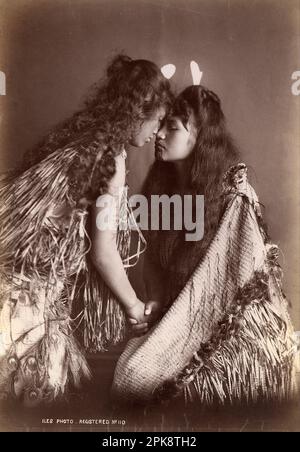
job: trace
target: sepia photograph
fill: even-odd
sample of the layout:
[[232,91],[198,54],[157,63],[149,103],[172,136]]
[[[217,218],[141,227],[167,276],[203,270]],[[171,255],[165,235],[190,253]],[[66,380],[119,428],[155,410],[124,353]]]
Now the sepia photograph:
[[[101,446],[136,446],[112,435],[122,432],[300,432],[300,0],[36,0],[0,0],[0,432],[102,432],[111,434]],[[188,436],[189,447],[197,437]]]

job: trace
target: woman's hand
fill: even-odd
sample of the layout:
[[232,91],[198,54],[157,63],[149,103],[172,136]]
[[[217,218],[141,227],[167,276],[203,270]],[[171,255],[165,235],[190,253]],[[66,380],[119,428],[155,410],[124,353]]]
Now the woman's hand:
[[143,304],[144,308],[145,321],[142,323],[138,323],[131,318],[129,320],[131,327],[132,332],[137,336],[147,333],[149,326],[152,326],[159,318],[161,314],[162,310],[162,303],[159,302],[154,300],[150,300],[145,304]]
[[128,318],[128,321],[135,336],[139,336],[145,334],[148,330],[148,321],[147,317],[145,313],[145,305],[141,300],[137,299],[135,303],[131,306],[125,308],[125,311]]
[[149,300],[145,305],[145,315],[146,315],[148,319],[148,323],[153,324],[157,321],[161,314],[163,306],[162,303],[154,300]]

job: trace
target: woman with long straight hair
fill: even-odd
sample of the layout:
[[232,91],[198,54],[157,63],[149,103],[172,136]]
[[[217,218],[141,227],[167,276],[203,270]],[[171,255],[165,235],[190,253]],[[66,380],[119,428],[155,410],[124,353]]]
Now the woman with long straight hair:
[[252,402],[274,400],[279,401],[291,398],[296,388],[295,373],[296,342],[281,284],[281,269],[278,261],[279,249],[270,241],[262,216],[260,203],[247,177],[247,166],[240,162],[239,153],[228,132],[218,95],[201,86],[187,87],[177,98],[171,112],[157,135],[156,152],[157,160],[151,169],[145,184],[145,195],[178,194],[184,200],[185,194],[193,197],[192,212],[195,218],[198,212],[197,196],[204,195],[204,234],[201,240],[186,241],[186,229],[178,230],[174,223],[169,230],[149,231],[145,276],[149,301],[146,307],[157,315],[157,321],[147,334],[130,340],[117,365],[112,391],[114,398],[118,400],[149,402],[184,395],[186,400],[203,404]]

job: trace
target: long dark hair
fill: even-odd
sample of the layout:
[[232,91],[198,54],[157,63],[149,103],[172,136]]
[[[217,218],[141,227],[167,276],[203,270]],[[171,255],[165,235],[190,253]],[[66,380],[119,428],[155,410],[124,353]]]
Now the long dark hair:
[[190,185],[194,193],[204,195],[205,211],[205,233],[202,243],[202,247],[206,248],[217,228],[224,206],[224,200],[222,196],[222,183],[225,172],[239,160],[239,152],[232,139],[226,127],[225,118],[221,106],[220,98],[213,92],[202,86],[190,86],[183,91],[178,97],[175,102],[173,114],[180,117],[185,125],[193,112],[197,131],[197,136],[196,143],[190,158],[191,177],[190,181]]
[[106,78],[93,86],[85,102],[84,107],[56,126],[32,149],[26,154],[21,167],[22,171],[40,161],[54,151],[69,145],[78,141],[87,145],[94,139],[104,151],[97,169],[97,185],[100,192],[105,192],[108,182],[115,173],[115,156],[121,152],[122,146],[127,144],[134,133],[136,133],[142,122],[148,118],[161,106],[168,108],[171,103],[172,96],[168,80],[163,76],[159,68],[152,62],[140,59],[134,60],[125,55],[117,55],[108,66],[106,72]]
[[[239,152],[232,139],[226,127],[225,118],[221,106],[220,100],[216,94],[203,86],[188,86],[175,100],[171,114],[180,118],[185,126],[191,118],[192,112],[197,134],[196,143],[192,152],[188,159],[190,174],[188,192],[204,195],[204,236],[202,240],[197,242],[185,242],[181,248],[175,254],[172,264],[173,268],[185,269],[186,278],[190,275],[196,265],[202,258],[218,227],[224,208],[224,199],[222,195],[222,183],[225,172],[239,160]],[[171,162],[156,161],[150,170],[144,185],[144,192],[148,197],[152,194],[174,193],[175,181],[174,166]],[[159,234],[150,234],[150,241],[159,241]],[[160,249],[154,244],[154,250]]]

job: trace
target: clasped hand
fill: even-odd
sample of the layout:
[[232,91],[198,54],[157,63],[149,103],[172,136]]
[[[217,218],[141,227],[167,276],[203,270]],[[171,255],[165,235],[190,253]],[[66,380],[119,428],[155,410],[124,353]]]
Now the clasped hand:
[[146,333],[159,317],[162,308],[161,303],[151,300],[146,303],[144,303],[139,300],[131,307],[126,309],[126,312],[129,324],[131,325],[131,330],[134,336],[140,336]]

